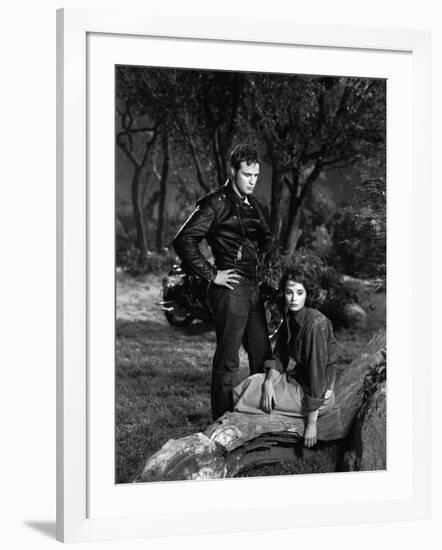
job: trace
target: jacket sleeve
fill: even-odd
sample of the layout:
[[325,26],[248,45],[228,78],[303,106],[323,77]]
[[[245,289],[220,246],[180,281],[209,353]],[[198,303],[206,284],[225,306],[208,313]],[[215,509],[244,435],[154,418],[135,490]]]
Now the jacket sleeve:
[[302,362],[308,367],[309,391],[304,393],[303,405],[305,412],[311,412],[320,408],[324,401],[323,397],[327,389],[327,379],[326,370],[328,362],[328,350],[329,328],[325,318],[324,320],[313,324],[306,333],[303,345],[303,357]]
[[199,244],[207,235],[216,219],[216,212],[210,200],[211,199],[202,199],[197,203],[197,207],[178,232],[173,242],[173,246],[177,254],[188,268],[197,275],[209,281],[214,280],[216,276],[216,268],[210,264],[204,256],[199,248]]
[[279,332],[272,357],[264,361],[264,369],[274,369],[281,373],[285,372],[287,368],[289,361],[288,334],[287,325],[286,319],[284,322]]

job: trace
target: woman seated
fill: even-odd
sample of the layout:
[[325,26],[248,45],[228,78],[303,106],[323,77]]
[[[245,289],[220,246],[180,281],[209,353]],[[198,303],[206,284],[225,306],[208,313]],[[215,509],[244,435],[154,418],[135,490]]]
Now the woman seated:
[[319,298],[319,287],[305,275],[302,269],[290,269],[282,277],[280,287],[285,299],[284,321],[279,332],[273,356],[265,362],[265,373],[253,374],[233,389],[235,411],[251,413],[274,412],[279,414],[306,418],[304,441],[307,447],[315,446],[317,439],[317,418],[331,409],[335,401],[333,390],[335,378],[336,346],[331,321],[319,311],[305,304],[312,305],[315,295]]

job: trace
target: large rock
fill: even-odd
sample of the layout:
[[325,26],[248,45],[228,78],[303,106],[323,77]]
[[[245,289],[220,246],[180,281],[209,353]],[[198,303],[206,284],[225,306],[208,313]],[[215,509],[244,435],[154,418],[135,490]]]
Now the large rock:
[[[204,432],[174,440],[170,440],[156,453],[147,460],[141,472],[136,475],[134,482],[200,479],[211,479],[236,476],[240,471],[254,465],[295,458],[295,444],[302,438],[304,431],[304,419],[284,416],[276,414],[250,414],[234,412],[225,414]],[[364,380],[368,372],[385,361],[385,332],[379,332],[372,339],[361,354],[338,377],[335,388],[336,403],[330,413],[318,419],[318,439],[325,441],[341,439],[348,436],[363,400]]]
[[363,308],[359,304],[351,302],[353,303],[344,304],[343,313],[346,327],[352,329],[365,329],[367,326],[367,314]]
[[374,392],[366,401],[361,408],[357,416],[354,427],[355,431],[351,448],[344,456],[344,470],[349,471],[386,470],[386,382],[379,384]]

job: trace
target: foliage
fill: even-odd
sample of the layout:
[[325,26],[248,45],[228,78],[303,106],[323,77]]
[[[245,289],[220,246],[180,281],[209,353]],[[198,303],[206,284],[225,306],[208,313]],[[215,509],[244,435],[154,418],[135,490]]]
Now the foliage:
[[[312,186],[325,171],[349,166],[373,155],[379,145],[385,142],[385,82],[380,80],[355,78],[321,77],[298,75],[272,75],[263,73],[249,76],[249,91],[252,123],[258,135],[266,144],[268,160],[272,166],[272,187],[271,214],[273,227],[278,236],[278,241],[290,254],[296,247],[300,231],[300,211]],[[285,185],[289,192],[287,216],[282,216],[282,196]],[[286,220],[285,224],[279,223],[282,219]]]
[[359,210],[353,207],[347,207],[339,212],[330,223],[333,235],[333,246],[328,257],[336,268],[349,275],[362,278],[385,277],[386,271],[386,244],[385,225],[379,221],[373,211],[367,208]]
[[329,224],[329,229],[333,236],[333,246],[328,257],[329,261],[339,270],[349,275],[363,278],[378,277],[386,279],[386,167],[385,142],[378,147],[376,156],[364,160],[361,164],[361,180],[355,187],[355,204],[342,209],[332,219]]
[[298,243],[299,248],[305,248],[309,249],[320,257],[326,259],[332,246],[332,235],[328,225],[336,210],[336,203],[332,195],[330,188],[322,182],[318,182],[316,186],[311,188],[300,214],[300,231]]
[[174,70],[174,82],[173,93],[177,96],[179,105],[175,121],[175,125],[185,151],[192,158],[196,172],[197,180],[203,190],[208,191],[212,188],[224,184],[229,174],[227,168],[227,159],[240,123],[244,123],[244,112],[245,74],[238,72],[194,70]]

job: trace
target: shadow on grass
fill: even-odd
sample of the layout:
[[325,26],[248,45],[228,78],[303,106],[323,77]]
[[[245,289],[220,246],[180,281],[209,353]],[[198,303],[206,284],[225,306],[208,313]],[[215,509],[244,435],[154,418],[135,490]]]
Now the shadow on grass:
[[182,329],[184,334],[187,334],[191,336],[193,335],[197,335],[209,332],[214,331],[214,324],[210,322],[209,322],[198,321],[194,322],[189,326],[183,329]]

